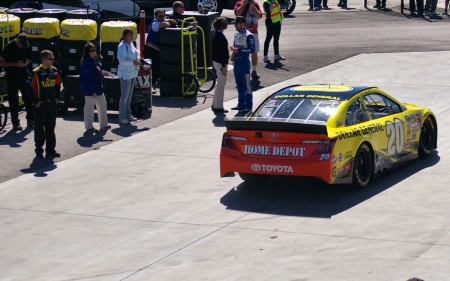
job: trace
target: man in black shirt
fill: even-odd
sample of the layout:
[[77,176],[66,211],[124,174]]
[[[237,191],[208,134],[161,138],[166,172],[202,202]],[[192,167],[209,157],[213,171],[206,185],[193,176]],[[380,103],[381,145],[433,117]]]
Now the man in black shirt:
[[33,108],[31,101],[27,96],[26,81],[28,74],[27,65],[31,62],[32,56],[31,48],[29,48],[28,37],[24,34],[19,34],[17,38],[7,43],[0,55],[0,66],[5,68],[5,76],[8,88],[8,98],[9,106],[13,128],[15,130],[22,130],[18,116],[19,103],[18,92],[20,90],[26,111],[27,126],[32,127],[34,123]]
[[[177,26],[186,28],[187,27],[182,24],[184,18],[183,18],[182,14],[184,13],[185,9],[185,7],[182,1],[175,1],[173,4],[173,12],[171,16],[169,16],[169,19],[173,19],[177,22]],[[185,25],[189,25],[188,24],[196,27],[197,26],[197,22],[191,22],[187,21],[189,22],[185,22]]]

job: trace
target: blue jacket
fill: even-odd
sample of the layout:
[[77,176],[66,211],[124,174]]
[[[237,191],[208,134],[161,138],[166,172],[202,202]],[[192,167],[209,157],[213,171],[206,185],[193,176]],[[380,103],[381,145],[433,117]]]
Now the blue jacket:
[[[98,95],[103,95],[103,86],[100,80],[101,70],[102,70],[101,65],[97,63],[94,59],[87,55],[82,62],[80,69],[79,82],[82,94],[86,96],[92,96],[94,92]],[[96,67],[98,64],[100,67],[100,75]]]

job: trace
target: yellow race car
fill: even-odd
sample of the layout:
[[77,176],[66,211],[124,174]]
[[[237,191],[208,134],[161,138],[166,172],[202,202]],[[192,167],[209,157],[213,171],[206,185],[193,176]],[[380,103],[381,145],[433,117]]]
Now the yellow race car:
[[225,118],[226,130],[223,136],[220,158],[220,173],[221,177],[234,176],[236,172],[246,181],[258,181],[266,179],[270,175],[310,176],[319,178],[330,184],[352,184],[359,188],[365,187],[377,175],[409,160],[430,155],[437,146],[437,119],[430,109],[400,102],[386,93],[375,87],[350,86],[346,85],[291,85],[268,96],[254,112],[245,117]]

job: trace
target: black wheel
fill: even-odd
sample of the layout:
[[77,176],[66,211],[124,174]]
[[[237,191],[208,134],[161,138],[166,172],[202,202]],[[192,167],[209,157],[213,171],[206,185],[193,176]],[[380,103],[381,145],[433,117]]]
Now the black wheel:
[[61,103],[61,102],[57,104],[57,115],[59,116],[63,116],[67,113],[68,109],[67,105],[65,103]]
[[220,16],[224,7],[224,0],[198,0],[198,10],[199,12],[203,11],[214,12],[218,12]]
[[194,75],[187,73],[183,73],[185,74],[182,74],[181,78],[177,80],[177,89],[181,96],[185,98],[190,98],[195,97],[199,89],[198,81],[196,77]]
[[292,13],[294,10],[296,6],[296,0],[280,0],[281,11],[282,11],[284,16],[286,16]]
[[7,119],[7,115],[8,115],[6,107],[2,104],[0,104],[0,130],[2,130],[6,125]]
[[216,81],[216,76],[213,70],[209,69],[207,69],[206,74],[206,79],[204,78],[205,74],[204,69],[200,69],[197,71],[197,75],[199,86],[199,91],[203,93],[206,93],[211,91],[215,87]]
[[268,179],[270,175],[262,174],[255,174],[243,173],[239,173],[239,175],[241,178],[243,180],[247,182],[260,182],[264,181]]
[[373,159],[371,150],[368,144],[364,143],[361,144],[356,153],[355,157],[353,161],[353,184],[357,189],[361,189],[367,186],[372,178],[373,172]]
[[420,157],[425,157],[430,155],[434,147],[434,145],[436,141],[436,127],[433,120],[428,116],[427,116],[424,121],[421,128],[419,143],[419,148],[418,153]]
[[145,115],[147,109],[145,105],[146,104],[140,103],[135,103],[134,105],[133,103],[131,107],[132,115],[135,117],[139,118]]

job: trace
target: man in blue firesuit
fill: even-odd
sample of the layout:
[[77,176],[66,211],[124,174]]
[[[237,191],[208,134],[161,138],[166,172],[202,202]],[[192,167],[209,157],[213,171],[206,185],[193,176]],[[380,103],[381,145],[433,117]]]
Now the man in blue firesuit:
[[245,18],[241,16],[236,16],[233,22],[237,31],[234,36],[233,45],[229,47],[234,57],[234,74],[238,92],[238,106],[231,109],[234,110],[239,110],[240,113],[249,113],[252,109],[252,90],[250,82],[250,62],[249,58],[251,54],[255,52],[255,40],[253,34],[248,31],[245,27]]

